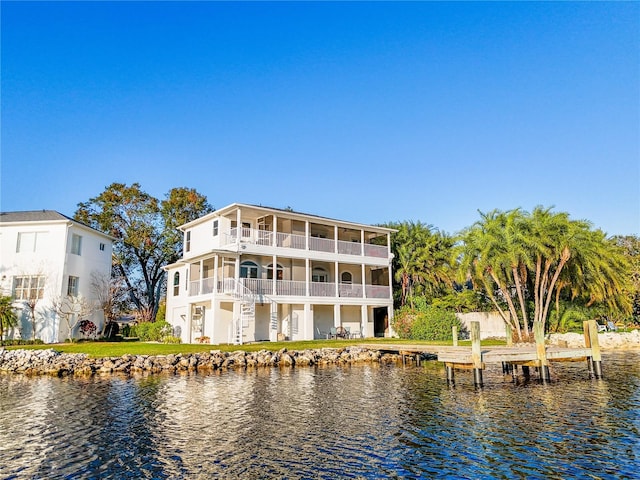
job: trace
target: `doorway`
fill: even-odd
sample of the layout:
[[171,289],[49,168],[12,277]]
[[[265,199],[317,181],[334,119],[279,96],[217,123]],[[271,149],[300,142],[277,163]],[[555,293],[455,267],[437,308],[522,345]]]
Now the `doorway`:
[[373,309],[374,325],[374,337],[385,337],[385,335],[388,330],[388,307],[378,307]]

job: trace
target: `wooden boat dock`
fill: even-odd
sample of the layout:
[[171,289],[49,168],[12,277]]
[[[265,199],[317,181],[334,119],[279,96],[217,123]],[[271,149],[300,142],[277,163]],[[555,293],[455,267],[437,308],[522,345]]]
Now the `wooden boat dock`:
[[549,362],[586,361],[589,372],[597,378],[602,377],[601,360],[596,322],[592,320],[584,323],[585,348],[547,347],[544,342],[543,325],[539,322],[534,322],[535,345],[530,346],[482,347],[480,340],[480,327],[479,322],[471,322],[471,347],[457,347],[457,335],[454,326],[454,346],[404,345],[406,344],[366,345],[362,346],[384,351],[396,352],[404,356],[415,356],[417,364],[422,356],[437,356],[437,360],[445,364],[448,382],[454,382],[454,370],[465,370],[472,369],[474,374],[474,383],[478,386],[483,386],[482,373],[488,363],[502,363],[503,373],[514,373],[515,369],[520,365],[525,376],[529,376],[530,367],[536,368],[539,373],[541,381],[545,382],[549,381]]

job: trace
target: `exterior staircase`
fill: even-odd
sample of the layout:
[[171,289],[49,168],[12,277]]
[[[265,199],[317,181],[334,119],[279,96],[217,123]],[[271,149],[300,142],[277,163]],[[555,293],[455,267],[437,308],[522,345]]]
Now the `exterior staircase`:
[[[240,302],[240,316],[233,319],[230,329],[229,336],[229,343],[236,345],[242,345],[244,342],[244,329],[248,327],[251,322],[255,322],[255,313],[256,295],[250,290],[240,283],[232,279],[225,279],[224,292]],[[266,297],[261,297],[271,302],[273,301]]]

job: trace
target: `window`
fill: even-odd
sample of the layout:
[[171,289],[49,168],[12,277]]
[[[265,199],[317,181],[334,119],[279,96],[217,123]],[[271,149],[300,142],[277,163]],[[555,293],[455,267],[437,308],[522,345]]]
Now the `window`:
[[79,286],[79,278],[74,276],[69,276],[68,278],[68,282],[67,295],[69,296],[76,297],[78,296]]
[[44,295],[45,276],[40,275],[36,275],[32,276],[20,276],[14,277],[14,298],[17,300],[27,300],[42,299]]
[[19,232],[17,238],[16,253],[30,253],[38,251],[38,244],[42,245],[45,238],[46,238],[47,232]]
[[178,297],[179,293],[180,279],[180,275],[178,271],[174,274],[173,283],[173,295]]
[[104,251],[105,249],[105,245],[104,243],[100,243],[99,247],[100,251]]
[[214,220],[213,223],[213,236],[218,236],[219,230],[219,222],[218,220]]
[[[278,264],[276,268],[277,273],[276,275],[276,279],[279,280],[283,280],[283,268],[282,266]],[[273,279],[273,264],[269,264],[267,267],[267,279]]]
[[346,272],[346,271],[341,274],[341,283],[346,284],[351,284],[352,282],[352,275],[350,272]]
[[188,252],[190,251],[191,233],[191,231],[187,231],[186,233],[185,246],[185,251]]
[[82,240],[82,236],[81,236],[77,234],[72,234],[71,254],[80,255],[81,255]]
[[240,269],[240,278],[258,278],[258,265],[255,263],[250,261],[246,261],[241,264]]
[[328,281],[328,275],[327,271],[323,268],[319,267],[314,267],[312,273],[312,282],[316,282],[327,283]]

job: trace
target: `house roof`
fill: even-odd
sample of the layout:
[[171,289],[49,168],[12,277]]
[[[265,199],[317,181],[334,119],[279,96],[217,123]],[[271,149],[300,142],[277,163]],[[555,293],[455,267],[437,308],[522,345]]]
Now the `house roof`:
[[279,212],[289,216],[298,217],[310,217],[322,222],[322,221],[361,228],[366,228],[374,231],[383,232],[395,232],[396,230],[384,227],[377,226],[342,220],[301,212],[295,211],[291,209],[284,209],[258,205],[238,203],[233,203],[200,218],[179,227],[181,230],[188,226],[192,225],[213,217],[222,215],[231,210],[238,208],[250,208],[267,212]]
[[36,210],[34,211],[0,212],[0,224],[38,222],[42,223],[53,222],[71,222],[77,225],[91,230],[115,241],[115,238],[94,228],[65,215],[53,210]]

